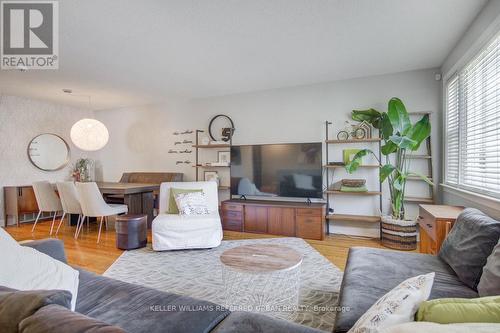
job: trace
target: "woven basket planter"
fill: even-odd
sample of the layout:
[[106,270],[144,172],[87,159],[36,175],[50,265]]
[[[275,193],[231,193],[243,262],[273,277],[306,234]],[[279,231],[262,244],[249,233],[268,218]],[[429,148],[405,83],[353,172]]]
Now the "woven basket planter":
[[415,250],[417,247],[417,226],[416,221],[398,220],[388,216],[382,216],[381,223],[381,244],[386,247],[399,250]]

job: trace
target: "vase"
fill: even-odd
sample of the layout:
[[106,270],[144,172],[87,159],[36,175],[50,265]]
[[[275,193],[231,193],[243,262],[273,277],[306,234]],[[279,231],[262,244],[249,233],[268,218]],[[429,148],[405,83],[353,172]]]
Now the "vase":
[[381,216],[381,244],[386,247],[393,249],[410,251],[417,249],[417,224],[415,220],[404,220],[396,219],[391,216]]

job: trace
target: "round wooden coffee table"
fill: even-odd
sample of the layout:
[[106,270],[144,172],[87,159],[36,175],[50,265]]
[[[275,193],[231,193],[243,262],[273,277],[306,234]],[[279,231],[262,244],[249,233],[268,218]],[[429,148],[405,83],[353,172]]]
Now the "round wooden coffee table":
[[300,253],[284,245],[264,244],[258,245],[244,245],[227,250],[221,254],[222,268],[226,302],[225,306],[234,311],[246,311],[272,313],[276,316],[289,319],[297,309],[299,298],[300,274],[300,268],[303,258]]

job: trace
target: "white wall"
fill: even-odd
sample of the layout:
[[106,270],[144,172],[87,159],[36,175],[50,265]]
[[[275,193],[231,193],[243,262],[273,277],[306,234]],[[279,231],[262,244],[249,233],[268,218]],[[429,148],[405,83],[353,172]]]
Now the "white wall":
[[180,129],[194,128],[200,124],[188,112],[186,103],[182,101],[172,101],[168,104],[158,105],[149,105],[140,107],[115,109],[111,110],[95,111],[95,116],[106,125],[110,134],[109,142],[100,152],[100,161],[103,167],[103,179],[107,181],[118,181],[123,173],[133,171],[183,172],[188,176],[193,173],[192,165],[176,165],[176,160],[186,160],[185,154],[168,154],[169,149],[187,148],[192,149],[190,145],[173,146],[175,140],[191,139],[192,136],[173,136],[173,132]]
[[[443,74],[443,86],[446,82],[446,79],[463,66],[484,46],[484,44],[500,31],[500,1],[490,0],[481,11],[467,31],[453,50],[443,63],[441,70]],[[461,191],[458,191],[440,186],[439,189],[444,204],[458,205],[470,207],[475,207],[482,210],[493,217],[500,218],[500,201],[493,200]],[[444,97],[441,102],[444,104]],[[441,119],[441,127],[443,120]]]
[[[56,181],[69,179],[73,162],[80,157],[86,156],[95,158],[95,155],[84,154],[73,145],[69,137],[71,127],[74,123],[82,118],[92,116],[92,112],[86,109],[79,109],[25,98],[10,96],[0,96],[0,187],[8,185],[30,185],[33,181],[42,180]],[[43,133],[54,133],[62,137],[70,145],[71,161],[66,167],[58,171],[48,172],[37,169],[28,159],[27,146],[34,137]],[[2,190],[0,197],[0,209],[2,213],[0,220],[0,226],[4,226],[4,199]],[[9,225],[14,221],[9,217]]]
[[[227,114],[234,120],[236,128],[233,144],[244,144],[324,141],[324,120],[334,121],[334,132],[341,128],[352,110],[372,107],[385,110],[389,99],[394,96],[401,97],[410,111],[431,111],[435,113],[431,118],[433,122],[439,117],[441,84],[434,79],[435,70],[430,69],[305,86],[194,100],[190,102],[176,101],[163,105],[100,111],[96,113],[96,117],[105,123],[110,132],[110,142],[101,152],[104,180],[118,180],[123,171],[175,171],[184,172],[187,180],[195,178],[193,168],[184,166],[176,166],[175,161],[187,159],[186,155],[168,154],[170,148],[187,148],[191,145],[173,146],[174,140],[194,137],[179,137],[171,134],[176,130],[202,128],[206,129],[210,118],[217,114]],[[335,207],[344,212],[374,214],[378,203],[373,197],[355,201],[350,198],[339,198]],[[333,232],[378,236],[378,226],[347,224],[333,227]],[[434,140],[433,157],[440,156],[440,145]],[[360,174],[364,177],[370,178],[371,186],[376,187],[376,181],[372,174]],[[206,161],[216,159],[215,155],[203,157]],[[438,126],[433,126],[433,135],[437,136]],[[435,163],[434,174],[440,169],[439,163]],[[194,153],[189,159],[194,162]],[[340,154],[339,150],[331,154]],[[387,203],[387,194],[384,198]]]

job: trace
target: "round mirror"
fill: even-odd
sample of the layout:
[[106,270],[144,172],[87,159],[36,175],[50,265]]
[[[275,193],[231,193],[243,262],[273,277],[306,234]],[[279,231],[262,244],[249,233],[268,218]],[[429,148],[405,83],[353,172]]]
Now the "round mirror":
[[47,171],[53,171],[58,170],[66,166],[69,161],[69,147],[63,138],[55,134],[45,133],[46,134],[41,134],[32,139],[28,146],[28,156],[33,165],[42,170]]

